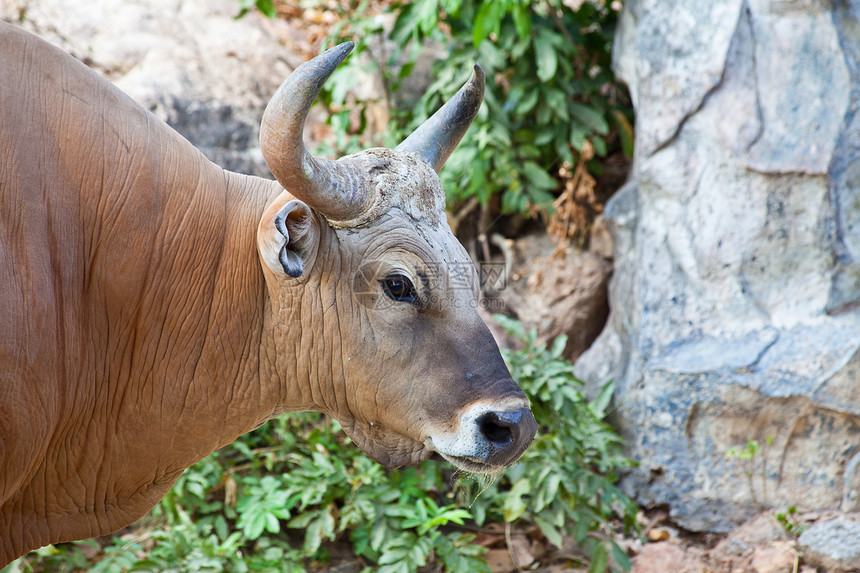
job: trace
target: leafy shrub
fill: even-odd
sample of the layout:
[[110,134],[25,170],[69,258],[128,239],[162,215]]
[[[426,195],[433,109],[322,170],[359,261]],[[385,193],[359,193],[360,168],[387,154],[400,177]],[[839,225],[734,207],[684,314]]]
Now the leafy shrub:
[[[336,110],[332,118],[339,153],[359,150],[356,137],[348,138],[347,133],[361,134],[365,121],[350,122],[350,110],[342,107],[353,84],[369,69],[380,69],[387,91],[387,101],[395,103],[387,135],[389,144],[399,142],[434,111],[463,84],[465,71],[479,61],[488,76],[486,102],[474,124],[440,173],[451,207],[473,197],[485,205],[498,195],[502,214],[551,212],[576,166],[583,166],[596,175],[602,168],[595,159],[620,146],[628,155],[632,154],[632,111],[627,94],[611,73],[611,44],[620,4],[601,0],[570,2],[559,0],[428,0],[396,3],[390,7],[396,18],[389,35],[394,47],[384,58],[367,58],[371,43],[384,33],[380,19],[366,14],[366,2],[344,15],[342,24],[333,31],[333,41],[356,40],[355,53],[327,84],[326,101]],[[421,49],[429,41],[446,47],[448,55],[434,63],[431,83],[417,102],[397,102],[396,91],[402,78],[412,73]],[[566,201],[589,201],[572,191]],[[362,112],[367,103],[358,101],[351,107]]]
[[484,476],[461,476],[454,481],[451,470],[436,461],[389,472],[362,454],[347,438],[337,422],[313,413],[282,416],[214,453],[186,471],[156,508],[127,534],[103,547],[91,540],[43,548],[11,565],[4,573],[23,571],[230,571],[279,571],[292,573],[328,560],[331,540],[349,542],[353,553],[378,571],[410,573],[427,564],[438,563],[445,571],[490,571],[472,530],[496,521],[521,529],[537,526],[549,542],[559,547],[567,535],[590,557],[590,571],[629,570],[628,557],[606,533],[611,520],[633,528],[636,508],[613,484],[616,471],[629,465],[621,450],[620,438],[603,420],[613,392],[609,383],[595,401],[587,401],[569,363],[560,358],[566,341],[560,336],[548,347],[510,318],[496,318],[525,344],[522,350],[504,352],[512,373],[529,396],[541,431],[521,460],[489,484]]

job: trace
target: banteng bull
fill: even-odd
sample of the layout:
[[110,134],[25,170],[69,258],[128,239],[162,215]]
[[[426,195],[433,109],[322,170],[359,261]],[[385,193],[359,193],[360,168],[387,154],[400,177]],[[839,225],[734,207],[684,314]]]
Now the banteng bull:
[[270,101],[261,128],[262,151],[278,182],[228,172],[210,162],[189,143],[102,78],[60,50],[9,24],[0,26],[0,566],[40,545],[107,534],[139,518],[162,497],[185,468],[274,416],[291,411],[320,411],[337,419],[358,446],[387,468],[438,456],[469,472],[491,472],[515,462],[533,438],[537,428],[525,396],[510,376],[489,333],[476,312],[475,293],[440,280],[439,270],[468,263],[468,256],[447,227],[438,172],[479,109],[484,87],[480,68],[453,99],[395,150],[371,149],[333,162],[311,156],[301,136],[307,112],[327,77],[350,51],[350,43],[335,47],[295,70]]

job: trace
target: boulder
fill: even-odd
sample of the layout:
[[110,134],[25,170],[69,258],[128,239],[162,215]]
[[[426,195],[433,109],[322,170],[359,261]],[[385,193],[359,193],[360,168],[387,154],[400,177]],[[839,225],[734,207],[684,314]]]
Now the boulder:
[[188,139],[212,160],[229,170],[271,177],[259,150],[259,123],[269,99],[291,70],[305,60],[303,34],[283,20],[270,20],[252,12],[237,21],[238,3],[234,0],[184,2],[177,0],[129,0],[121,2],[106,0],[6,0],[0,4],[0,17],[39,35],[70,53],[105,76]]
[[[616,39],[614,67],[629,87],[637,111],[634,168],[629,183],[609,201],[604,214],[614,242],[615,271],[610,284],[610,314],[607,328],[577,363],[577,372],[594,389],[611,377],[616,383],[616,421],[638,466],[621,483],[643,505],[669,505],[673,519],[688,530],[726,531],[765,506],[858,510],[860,404],[860,116],[854,112],[860,102],[859,2],[732,0],[721,2],[633,0],[625,3]],[[749,459],[731,455],[731,449],[751,446]]]
[[[612,271],[612,263],[592,251],[582,251],[565,242],[558,243],[544,233],[524,235],[511,244],[511,268],[503,288],[492,294],[487,301],[489,309],[516,317],[527,330],[536,329],[540,340],[549,341],[562,334],[568,337],[563,356],[572,361],[577,359],[595,340],[605,325],[608,312],[608,281]],[[501,340],[503,344],[510,346],[512,341]]]

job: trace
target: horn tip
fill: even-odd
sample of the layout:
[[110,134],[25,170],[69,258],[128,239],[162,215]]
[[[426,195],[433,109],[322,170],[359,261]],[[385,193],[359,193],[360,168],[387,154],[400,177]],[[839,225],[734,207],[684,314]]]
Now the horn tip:
[[485,82],[485,74],[482,68],[478,63],[474,63],[471,77],[468,84],[477,85],[481,89],[483,89]]
[[322,54],[305,63],[311,66],[321,66],[324,71],[320,76],[323,82],[327,79],[334,69],[344,61],[354,48],[355,43],[351,41],[347,41],[327,49]]
[[331,50],[343,53],[344,56],[349,54],[354,48],[355,44],[353,41],[346,41],[329,49]]

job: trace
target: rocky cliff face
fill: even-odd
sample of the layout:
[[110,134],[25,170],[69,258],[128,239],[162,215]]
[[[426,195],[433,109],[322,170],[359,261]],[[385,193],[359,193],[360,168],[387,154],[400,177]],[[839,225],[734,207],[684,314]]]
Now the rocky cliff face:
[[[624,483],[640,502],[670,505],[676,521],[693,530],[725,530],[753,512],[757,503],[857,510],[860,505],[860,240],[860,77],[860,3],[807,0],[728,0],[724,2],[630,0],[626,3],[615,47],[615,69],[630,86],[637,113],[635,166],[629,184],[612,199],[605,212],[615,239],[615,273],[611,283],[609,324],[593,347],[576,364],[581,375],[594,385],[614,377],[617,385],[617,419],[640,466]],[[748,460],[727,456],[730,448],[742,446],[755,439],[762,448]]]

